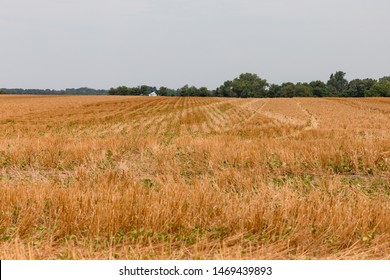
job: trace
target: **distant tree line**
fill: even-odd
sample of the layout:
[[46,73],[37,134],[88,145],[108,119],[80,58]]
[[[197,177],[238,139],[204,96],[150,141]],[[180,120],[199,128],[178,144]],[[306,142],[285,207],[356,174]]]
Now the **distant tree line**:
[[152,91],[161,96],[189,96],[212,97],[264,98],[289,97],[390,97],[390,76],[386,76],[377,80],[371,79],[356,79],[349,81],[345,78],[346,72],[338,71],[331,75],[326,83],[318,80],[307,83],[296,83],[288,82],[280,84],[269,84],[266,80],[261,78],[255,74],[249,73],[244,73],[235,79],[226,81],[220,86],[213,90],[203,87],[198,88],[194,86],[185,85],[181,88],[175,89],[168,88],[163,86],[158,89],[153,86],[143,85],[135,87],[120,86],[109,90],[99,89],[94,89],[85,87],[79,88],[68,88],[64,90],[38,89],[0,89],[0,94],[36,94],[59,95],[136,95],[149,95]]
[[157,88],[144,85],[136,87],[130,87],[122,86],[115,88],[111,88],[108,92],[109,95],[147,95],[151,93],[152,92],[157,92]]
[[95,89],[84,87],[80,87],[82,88],[68,88],[64,90],[42,89],[23,89],[19,88],[7,89],[0,89],[0,94],[2,93],[1,92],[5,94],[27,94],[48,95],[106,95],[108,92],[108,90],[99,89]]
[[144,85],[139,87],[129,87],[123,86],[116,88],[111,88],[108,92],[109,95],[147,95],[153,91],[162,96],[184,96],[217,97],[261,98],[292,97],[386,97],[390,97],[390,76],[384,77],[378,80],[370,79],[355,79],[348,82],[345,78],[346,73],[338,70],[335,74],[331,74],[327,82],[317,81],[313,81],[309,83],[294,83],[288,82],[280,84],[270,84],[265,80],[252,73],[245,73],[234,79],[226,81],[220,86],[214,90],[210,90],[205,87],[198,88],[194,86],[190,86],[186,85],[178,89],[172,89],[165,87],[156,88]]

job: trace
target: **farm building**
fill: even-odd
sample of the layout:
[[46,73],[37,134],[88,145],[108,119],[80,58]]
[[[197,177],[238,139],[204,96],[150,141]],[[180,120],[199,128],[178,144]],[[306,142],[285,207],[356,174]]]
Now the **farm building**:
[[151,96],[157,96],[156,92],[152,92],[148,95]]

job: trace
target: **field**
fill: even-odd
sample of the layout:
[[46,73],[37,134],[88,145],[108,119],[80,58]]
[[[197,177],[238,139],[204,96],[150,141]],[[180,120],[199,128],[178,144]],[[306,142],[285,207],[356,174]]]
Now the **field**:
[[5,96],[0,96],[0,259],[390,259],[390,99],[381,98],[351,99],[314,98],[260,99],[83,96]]

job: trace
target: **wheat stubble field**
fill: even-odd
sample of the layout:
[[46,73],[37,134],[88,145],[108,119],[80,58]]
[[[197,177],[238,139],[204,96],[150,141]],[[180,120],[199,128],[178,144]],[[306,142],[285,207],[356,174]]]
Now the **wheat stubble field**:
[[88,96],[0,96],[0,259],[390,259],[390,99],[330,99],[299,98],[287,99],[246,99]]

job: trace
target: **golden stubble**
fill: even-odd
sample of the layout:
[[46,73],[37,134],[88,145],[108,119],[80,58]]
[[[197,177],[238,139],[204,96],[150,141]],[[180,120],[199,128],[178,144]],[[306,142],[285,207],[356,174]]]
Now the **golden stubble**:
[[389,259],[390,253],[390,101],[382,98],[358,99],[324,99],[304,98],[282,99],[259,99],[84,96],[0,96],[0,258],[5,259]]

